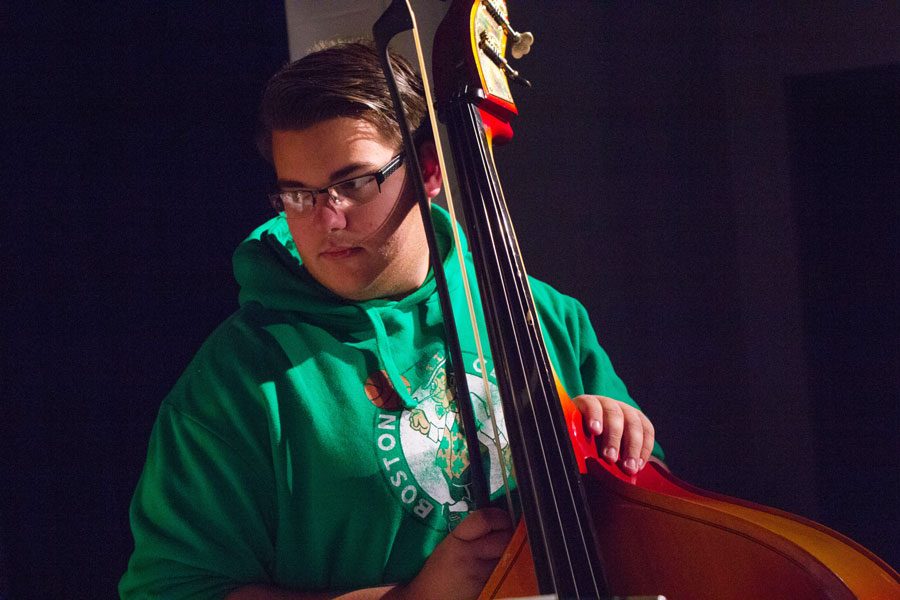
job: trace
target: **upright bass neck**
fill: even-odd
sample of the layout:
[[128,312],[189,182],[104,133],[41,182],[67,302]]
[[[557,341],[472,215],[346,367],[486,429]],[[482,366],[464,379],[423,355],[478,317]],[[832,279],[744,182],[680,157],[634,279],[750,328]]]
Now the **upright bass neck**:
[[458,201],[464,214],[507,430],[539,590],[569,597],[597,597],[609,595],[575,456],[568,438],[565,419],[522,257],[493,157],[493,147],[512,138],[511,120],[517,115],[507,75],[525,81],[503,57],[508,43],[521,44],[532,36],[515,32],[509,21],[505,2],[454,2],[437,31],[433,53],[435,81],[440,116],[446,127],[458,181]]

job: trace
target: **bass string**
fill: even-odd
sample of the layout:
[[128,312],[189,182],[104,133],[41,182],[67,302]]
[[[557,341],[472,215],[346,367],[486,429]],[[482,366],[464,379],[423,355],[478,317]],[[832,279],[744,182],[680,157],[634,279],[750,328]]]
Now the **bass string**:
[[[572,477],[579,477],[564,449],[570,442],[568,437],[561,438],[559,428],[542,426],[552,422],[554,414],[558,413],[559,400],[539,326],[523,262],[491,152],[482,129],[477,109],[469,104],[469,116],[480,132],[476,137],[479,157],[487,174],[488,191],[480,196],[492,205],[481,208],[492,232],[486,245],[493,257],[494,266],[501,275],[502,302],[509,314],[519,317],[520,329],[525,330],[522,336],[514,335],[513,343],[522,373],[533,373],[531,385],[524,386],[528,396],[526,417],[531,419],[533,429],[541,439],[538,445],[545,477],[549,480],[562,480],[561,490],[556,486],[551,486],[552,511],[558,528],[564,528],[563,512],[576,521],[578,547],[569,549],[568,544],[562,545],[567,554],[579,553],[583,556],[591,556],[592,544],[585,536],[584,509],[579,486],[572,481]],[[597,588],[596,577],[590,568],[593,589]],[[567,563],[572,569],[575,562],[569,557]],[[571,580],[576,583],[579,579],[572,573]],[[512,403],[518,413],[518,403]],[[542,530],[546,531],[547,525],[542,523]],[[531,393],[534,388],[537,398]]]
[[[463,140],[475,139],[475,129],[466,129],[467,126],[474,128],[474,123],[468,123],[457,114],[459,106],[453,105],[449,108],[447,126],[457,144],[454,147],[458,171],[462,173],[473,173],[475,169],[475,153],[468,148],[460,151],[459,146]],[[470,215],[467,220],[472,239],[472,252],[474,261],[479,264],[484,264],[482,248],[479,239],[488,236],[490,232],[484,232],[483,237],[481,231],[473,232],[472,229],[480,226],[474,215]],[[460,177],[459,185],[468,189],[468,195],[464,194],[464,198],[472,198],[478,193],[477,186],[473,186],[470,177]],[[493,302],[482,302],[482,307],[486,313],[488,328],[496,321],[493,312]],[[504,363],[495,361],[496,365],[498,384],[502,389],[508,379],[503,375]],[[490,288],[490,280],[481,283],[480,288],[482,297],[495,295]],[[500,358],[502,354],[498,348],[494,348],[496,357]],[[474,303],[470,294],[466,300]],[[515,417],[514,411],[509,417]],[[507,486],[507,495],[509,495],[509,486]]]
[[[522,465],[516,470],[523,476],[522,469],[526,466],[532,497],[539,510],[533,515],[529,515],[529,527],[534,528],[533,518],[537,520],[537,527],[543,539],[541,545],[533,544],[533,548],[549,549],[558,536],[551,533],[552,524],[545,521],[545,516],[556,514],[556,530],[560,528],[558,503],[554,495],[545,496],[537,487],[537,477],[542,473],[546,481],[551,475],[545,443],[539,442],[537,446],[524,454],[528,466]],[[485,195],[480,191],[470,194],[473,198],[481,197],[482,222],[485,228],[478,236],[476,242],[482,250],[483,261],[490,261],[494,270],[501,275],[496,283],[499,289],[489,288],[489,293],[494,300],[485,307],[497,321],[500,309],[493,308],[500,304],[507,315],[514,310],[509,283],[502,275],[504,267],[510,264],[501,258],[502,240],[498,242],[494,237],[497,233],[490,225],[489,206],[484,200],[484,195],[492,196],[494,191],[489,189]],[[520,386],[509,386],[513,397],[506,405],[513,410],[510,417],[516,421],[520,432],[535,430],[534,400],[531,385]],[[495,335],[504,348],[498,349],[508,382],[516,379],[509,371],[517,366],[523,375],[527,370],[521,362],[523,347],[516,330],[512,329],[509,335]],[[478,117],[473,106],[467,115],[477,133],[473,138],[478,141],[478,159],[483,169],[487,162],[487,152],[478,123]],[[551,569],[555,569],[554,562],[547,557],[546,563]],[[539,509],[546,501],[550,503],[550,508]],[[561,576],[553,572],[553,578],[556,582]],[[513,346],[514,351],[506,351],[507,344]],[[520,364],[510,364],[518,356]],[[526,419],[530,420],[531,426],[525,424]]]

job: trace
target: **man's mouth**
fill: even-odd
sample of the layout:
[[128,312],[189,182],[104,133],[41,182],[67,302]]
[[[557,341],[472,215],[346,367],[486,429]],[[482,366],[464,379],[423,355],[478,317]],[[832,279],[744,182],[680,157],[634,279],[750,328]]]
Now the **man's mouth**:
[[325,259],[338,260],[351,257],[363,250],[359,247],[329,247],[320,253],[320,257]]

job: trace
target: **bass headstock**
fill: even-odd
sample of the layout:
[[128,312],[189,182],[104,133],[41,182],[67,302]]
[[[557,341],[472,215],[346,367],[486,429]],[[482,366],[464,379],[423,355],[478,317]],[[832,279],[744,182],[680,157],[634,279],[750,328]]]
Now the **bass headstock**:
[[432,54],[435,93],[438,107],[450,100],[462,96],[479,107],[488,139],[501,143],[512,138],[511,120],[518,112],[513,99],[510,81],[530,87],[530,82],[511,66],[506,56],[507,48],[513,58],[518,59],[529,52],[534,39],[530,32],[517,32],[511,25],[506,0],[453,0],[451,7],[436,32]]

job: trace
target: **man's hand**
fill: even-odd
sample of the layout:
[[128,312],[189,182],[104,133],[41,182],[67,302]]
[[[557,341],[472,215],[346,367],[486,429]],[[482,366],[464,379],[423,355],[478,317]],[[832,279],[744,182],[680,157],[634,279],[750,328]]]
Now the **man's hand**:
[[641,411],[625,403],[604,396],[582,395],[571,399],[583,416],[585,431],[588,435],[600,436],[596,444],[601,456],[610,463],[618,463],[623,470],[632,475],[638,473],[646,464],[654,445],[655,434],[653,425]]
[[479,595],[498,560],[508,545],[513,532],[512,522],[503,510],[488,508],[470,513],[435,549],[417,576],[404,586],[361,589],[336,596],[332,593],[296,592],[262,584],[245,586],[233,591],[227,596],[227,600],[322,600],[336,598],[344,600],[457,600],[475,598]]
[[507,546],[513,533],[513,526],[507,514],[500,509],[486,508],[471,513],[437,546],[417,576],[405,586],[395,588],[389,596],[409,600],[448,600],[473,598],[477,597]]

